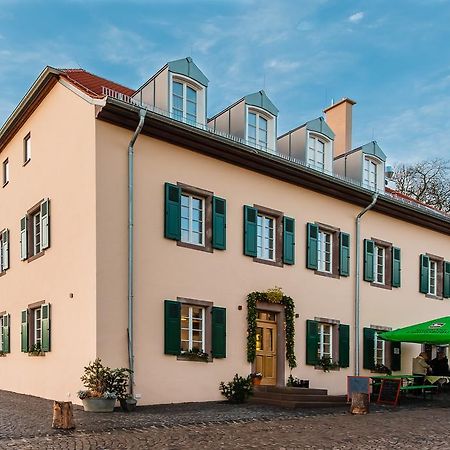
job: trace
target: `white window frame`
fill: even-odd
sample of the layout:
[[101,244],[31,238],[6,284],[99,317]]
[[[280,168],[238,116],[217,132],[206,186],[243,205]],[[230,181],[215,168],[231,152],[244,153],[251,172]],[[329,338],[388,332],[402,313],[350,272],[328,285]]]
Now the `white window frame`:
[[[319,229],[318,236],[317,248],[318,254],[318,270],[322,272],[329,273],[333,273],[333,233]],[[327,238],[329,241],[329,252],[326,251]],[[330,266],[327,270],[327,263]]]
[[[269,143],[269,123],[270,119],[267,115],[260,112],[254,109],[249,108],[247,111],[247,118],[246,122],[247,126],[246,132],[247,140],[250,145],[265,148],[267,148]],[[250,115],[255,115],[255,142],[253,142],[253,136],[251,139],[249,131],[251,125],[249,119]],[[260,125],[261,121],[265,121],[266,126],[265,135],[265,142],[261,140],[261,131],[262,129]]]
[[4,350],[3,349],[3,338],[4,338],[3,334],[4,318],[4,314],[0,315],[0,351]]
[[[42,343],[42,311],[41,307],[39,307],[32,310],[33,314],[33,345],[41,347]],[[39,330],[39,338],[37,335]]]
[[40,209],[31,215],[32,227],[32,249],[31,256],[34,256],[40,253],[42,248],[42,228],[41,213],[41,209]]
[[[188,240],[183,239],[183,227],[181,235],[182,235],[181,241],[187,243],[200,246],[205,246],[205,213],[206,203],[205,198],[185,192],[182,192],[181,196],[189,198],[188,199]],[[193,203],[193,199],[199,200],[201,203],[202,212],[201,219],[201,242],[194,242],[193,235],[194,237],[193,224]],[[182,208],[183,211],[183,205]]]
[[[270,261],[276,261],[276,229],[277,221],[274,217],[267,215],[261,214],[257,214],[257,258]],[[265,221],[267,220],[271,221],[272,225],[272,248],[266,245],[266,240],[268,239],[270,244],[270,236],[268,236],[268,230],[271,228],[265,226]],[[258,245],[258,238],[262,239],[261,240],[261,246]],[[272,258],[269,256],[272,250]],[[259,223],[261,220],[261,224]]]
[[438,262],[430,258],[429,262],[428,283],[428,294],[436,296],[437,294],[437,290],[438,268]]
[[[386,281],[386,247],[375,244],[374,247],[374,260],[373,264],[374,270],[374,283],[384,285]],[[381,272],[378,270],[379,268],[378,260],[380,256],[381,252],[381,259],[382,263],[381,268]],[[381,280],[379,280],[379,275],[381,275]]]
[[[326,167],[326,157],[327,147],[329,142],[323,138],[317,135],[312,133],[308,133],[308,153],[307,162],[308,166],[320,171],[324,172]],[[323,151],[322,156],[320,161],[318,157],[320,153],[318,150],[318,141],[323,145]],[[313,141],[313,145],[311,147],[311,141]]]
[[[192,305],[186,304],[182,304],[180,308],[188,308],[188,328],[183,328],[180,324],[181,330],[188,330],[188,340],[186,341],[181,338],[181,342],[188,342],[188,351],[192,351],[194,347],[193,336],[193,308],[197,308],[201,309],[202,313],[201,322],[202,326],[201,335],[202,342],[199,351],[205,354],[205,339],[206,335],[205,331],[206,325],[206,313],[205,315],[206,308],[202,306]],[[185,349],[182,353],[186,353]],[[198,343],[196,341],[196,346]]]
[[[201,89],[192,83],[188,81],[183,78],[177,76],[171,78],[170,93],[170,109],[171,117],[177,120],[182,120],[183,122],[190,123],[196,125],[199,121],[199,99],[201,99],[200,93]],[[182,99],[183,105],[182,116],[181,118],[176,115],[174,111],[174,103],[173,99],[174,95],[174,83],[178,83],[182,85],[183,89]],[[192,89],[196,95],[196,100],[195,104],[196,108],[195,113],[195,121],[188,117],[187,110],[188,99],[187,98],[187,90],[188,88]]]
[[372,158],[366,156],[364,159],[363,176],[363,180],[364,186],[372,190],[376,191],[378,187],[378,173],[380,164]]
[[[333,324],[325,323],[319,323],[318,326],[319,341],[318,346],[318,355],[319,359],[325,357],[329,357],[332,362],[333,358]],[[325,345],[324,338],[325,334],[329,334],[329,352],[325,352],[324,349]],[[329,333],[324,332],[328,328]]]
[[[382,364],[382,365],[386,365],[386,342],[378,337],[378,332],[375,333],[374,342],[374,361],[375,365]],[[379,361],[378,354],[379,351],[381,351],[381,361]]]
[[3,186],[6,186],[9,182],[10,178],[9,175],[9,160],[7,157],[3,162],[2,166],[2,170]]
[[31,134],[28,134],[24,139],[24,164],[28,163],[31,159]]

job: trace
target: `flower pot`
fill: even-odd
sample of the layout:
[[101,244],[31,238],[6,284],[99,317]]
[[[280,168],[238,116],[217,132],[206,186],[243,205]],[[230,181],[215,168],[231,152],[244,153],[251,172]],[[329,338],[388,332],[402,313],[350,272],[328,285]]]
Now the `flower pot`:
[[309,388],[309,380],[301,380],[301,387],[304,388]]
[[261,378],[257,377],[253,378],[253,385],[255,385],[256,386],[261,384]]
[[82,400],[84,411],[91,412],[113,412],[116,399],[98,398],[87,398]]
[[134,411],[136,407],[137,401],[136,399],[132,398],[129,398],[125,399],[120,399],[120,404],[123,411],[128,412]]

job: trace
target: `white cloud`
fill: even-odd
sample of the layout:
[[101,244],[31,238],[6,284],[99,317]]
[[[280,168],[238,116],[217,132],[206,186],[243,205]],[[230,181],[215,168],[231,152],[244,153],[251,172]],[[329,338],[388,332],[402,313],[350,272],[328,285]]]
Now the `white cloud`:
[[357,12],[348,17],[348,21],[349,21],[352,23],[358,23],[363,19],[365,15],[364,12],[360,11],[361,12]]

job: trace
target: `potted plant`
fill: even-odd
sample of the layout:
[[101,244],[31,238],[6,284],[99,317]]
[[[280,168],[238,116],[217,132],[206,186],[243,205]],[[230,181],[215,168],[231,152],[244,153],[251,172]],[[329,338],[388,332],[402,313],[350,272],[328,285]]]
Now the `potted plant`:
[[337,362],[333,362],[330,356],[323,356],[323,357],[319,359],[317,365],[325,372],[330,372],[330,370],[334,370],[338,368],[339,367],[339,363]]
[[391,369],[383,364],[376,364],[373,369],[373,373],[374,372],[382,374],[391,375],[392,373]]
[[253,372],[255,373],[251,373],[250,375],[253,385],[260,385],[262,378],[262,373],[258,372]]
[[194,348],[190,350],[182,352],[182,356],[187,359],[189,359],[195,361],[203,361],[207,362],[209,357],[208,353],[204,352],[201,350]]
[[287,381],[287,387],[294,387],[305,388],[309,388],[309,380],[302,380],[296,377],[293,377],[291,373]]
[[129,379],[131,371],[126,368],[118,368],[111,371],[111,389],[116,395],[120,403],[122,410],[128,412],[132,411],[136,408],[137,400],[131,394],[127,392],[129,384],[130,379]]
[[242,377],[235,373],[233,380],[227,383],[221,382],[219,388],[223,396],[225,396],[230,403],[243,403],[247,400],[249,396],[253,395],[253,387],[251,374],[246,377]]

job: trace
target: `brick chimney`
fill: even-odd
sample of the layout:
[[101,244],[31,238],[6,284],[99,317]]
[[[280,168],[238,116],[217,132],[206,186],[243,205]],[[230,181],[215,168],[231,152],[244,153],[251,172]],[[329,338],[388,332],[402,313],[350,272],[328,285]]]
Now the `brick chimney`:
[[352,107],[357,103],[349,98],[343,98],[342,100],[324,109],[324,112],[326,116],[326,122],[335,133],[334,148],[334,158],[352,149]]

